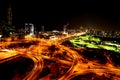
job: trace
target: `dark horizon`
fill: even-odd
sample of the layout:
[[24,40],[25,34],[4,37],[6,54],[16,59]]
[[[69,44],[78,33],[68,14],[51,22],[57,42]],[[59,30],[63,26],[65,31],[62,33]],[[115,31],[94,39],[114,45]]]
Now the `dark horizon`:
[[[10,3],[12,7],[13,19],[13,25],[17,26],[16,27],[16,28],[20,28],[24,26],[24,23],[29,22],[33,23],[34,24],[36,28],[41,29],[41,26],[44,25],[46,30],[51,30],[55,29],[62,30],[63,26],[68,23],[69,23],[68,29],[69,28],[74,28],[78,26],[83,26],[83,27],[87,26],[91,26],[92,25],[96,28],[115,30],[120,30],[120,16],[119,7],[120,7],[117,2],[107,1],[109,2],[101,1],[82,1],[78,2],[72,1],[67,2],[63,1],[39,1],[41,2],[35,1],[37,2],[30,0],[31,1],[10,0],[12,1],[5,0],[1,0],[0,3],[0,20],[6,20],[7,16],[6,17],[7,13],[8,3]],[[97,25],[96,27],[94,26]]]

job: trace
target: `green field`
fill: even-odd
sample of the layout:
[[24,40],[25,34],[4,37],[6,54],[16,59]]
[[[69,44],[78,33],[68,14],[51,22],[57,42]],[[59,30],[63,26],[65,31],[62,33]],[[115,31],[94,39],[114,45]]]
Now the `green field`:
[[93,48],[104,49],[116,52],[120,53],[120,44],[118,44],[110,42],[104,42],[99,38],[94,37],[92,36],[86,35],[84,36],[80,36],[70,40],[70,42],[71,42],[73,46],[80,48],[81,47]]

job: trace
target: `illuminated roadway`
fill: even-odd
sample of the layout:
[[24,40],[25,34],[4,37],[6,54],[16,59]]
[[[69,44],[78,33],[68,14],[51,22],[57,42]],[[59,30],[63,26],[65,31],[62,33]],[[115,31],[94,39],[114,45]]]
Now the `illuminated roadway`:
[[[71,62],[58,59],[53,58],[46,56],[42,55],[42,57],[41,57],[40,53],[38,56],[38,54],[32,55],[29,53],[25,54],[26,52],[25,53],[23,48],[23,52],[21,48],[21,52],[19,49],[15,50],[16,49],[12,50],[6,49],[3,48],[8,48],[9,45],[16,43],[16,44],[21,43],[22,43],[22,41],[18,41],[10,42],[8,38],[8,42],[1,43],[0,46],[1,47],[0,51],[1,49],[0,54],[0,63],[2,63],[13,59],[21,55],[22,56],[27,57],[33,60],[34,62],[34,67],[32,71],[23,79],[26,80],[33,80],[37,77],[37,73],[38,75],[42,70],[44,64],[43,63],[42,58],[49,59],[53,59],[54,60],[58,62],[56,63],[61,63],[71,65]],[[60,38],[57,43],[59,43],[60,46],[59,47],[61,47],[65,49],[67,52],[68,50],[68,48],[61,45],[60,45],[60,41],[62,43],[64,41],[72,37],[79,36],[75,34],[75,35],[68,36],[63,38]],[[74,55],[72,56],[76,58],[75,59],[74,59],[75,61],[75,62],[79,60],[76,60],[75,60],[76,59],[77,59],[76,55]],[[72,53],[72,50],[71,52],[69,48],[69,53]],[[84,34],[85,33],[81,33],[80,35]],[[24,39],[24,42],[27,42],[27,40],[25,41]],[[71,54],[70,55],[71,57]]]
[[[7,49],[5,49],[9,51],[4,52],[4,49],[2,48],[8,48],[6,47],[12,43],[14,42],[7,42],[4,44],[5,43],[0,44],[0,47],[2,47],[0,50],[1,51],[0,54],[0,63],[10,60],[18,56],[19,55],[32,59],[34,63],[34,66],[32,70],[27,75],[23,80],[35,80],[39,74],[40,73],[41,73],[44,66],[43,58],[44,59],[53,60],[57,62],[59,65],[59,63],[66,64],[72,66],[69,69],[63,76],[59,77],[59,79],[57,80],[69,80],[75,76],[76,75],[83,74],[91,72],[95,72],[96,74],[101,75],[105,74],[105,76],[109,76],[107,72],[112,72],[116,74],[117,76],[117,77],[113,79],[120,79],[120,67],[114,67],[114,66],[110,64],[110,60],[111,59],[107,58],[108,60],[108,64],[104,65],[100,64],[97,64],[96,61],[92,61],[92,62],[85,59],[77,52],[73,50],[72,50],[68,47],[61,45],[61,43],[74,37],[85,34],[87,32],[80,32],[82,33],[72,35],[70,36],[60,38],[57,40],[41,40],[43,39],[38,40],[39,42],[39,44],[30,46],[30,47],[23,49],[25,48],[18,48],[11,50]],[[72,57],[72,61],[63,60],[53,57],[48,56],[48,55],[43,55],[43,50],[47,52],[49,54],[49,52],[48,47],[53,44],[60,49],[62,49],[59,51],[66,51],[68,56]],[[51,76],[48,76],[42,79],[39,80],[45,80],[49,78]],[[37,41],[37,39],[30,39],[32,38],[28,39],[25,41],[33,40]],[[88,63],[83,63],[86,62]],[[14,43],[16,43],[15,41]],[[7,52],[7,55],[6,53]],[[55,56],[55,53],[54,54]]]

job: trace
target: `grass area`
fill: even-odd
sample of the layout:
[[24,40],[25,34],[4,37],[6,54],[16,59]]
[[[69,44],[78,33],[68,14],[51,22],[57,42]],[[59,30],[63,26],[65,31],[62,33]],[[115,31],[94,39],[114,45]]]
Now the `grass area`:
[[120,53],[120,44],[118,44],[110,42],[105,42],[105,43],[99,38],[94,37],[89,35],[84,35],[86,36],[80,36],[70,40],[70,41],[73,45],[74,46],[79,48],[82,47],[93,48],[104,49],[109,50]]

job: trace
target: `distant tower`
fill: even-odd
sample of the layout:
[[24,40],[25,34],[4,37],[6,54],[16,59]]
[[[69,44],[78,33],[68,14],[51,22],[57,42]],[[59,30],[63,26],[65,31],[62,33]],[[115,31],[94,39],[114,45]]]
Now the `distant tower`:
[[68,32],[65,31],[67,30],[67,26],[70,24],[68,22],[65,26],[64,24],[63,31],[64,34]]
[[81,26],[80,29],[81,31],[83,28],[83,26]]
[[83,26],[81,26],[80,29],[80,31],[83,31]]
[[31,26],[30,29],[30,35],[33,36],[34,36],[34,24],[30,23],[29,25]]
[[12,12],[11,5],[9,3],[8,10],[8,17],[7,15],[8,25],[11,26],[12,26]]
[[42,32],[44,32],[44,26],[45,25],[41,26]]
[[68,26],[64,25],[63,32],[64,33],[66,33],[66,27]]

